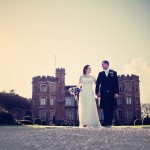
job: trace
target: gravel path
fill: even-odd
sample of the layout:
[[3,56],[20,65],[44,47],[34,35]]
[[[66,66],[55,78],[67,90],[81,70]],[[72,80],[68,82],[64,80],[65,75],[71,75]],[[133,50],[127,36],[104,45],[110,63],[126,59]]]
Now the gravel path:
[[28,126],[0,126],[0,150],[138,150],[150,150],[150,128],[144,128],[146,129],[138,128],[129,128],[131,127],[125,128],[114,127],[110,128],[94,128],[90,127],[86,128],[70,127],[47,127],[41,128],[38,126],[35,128]]

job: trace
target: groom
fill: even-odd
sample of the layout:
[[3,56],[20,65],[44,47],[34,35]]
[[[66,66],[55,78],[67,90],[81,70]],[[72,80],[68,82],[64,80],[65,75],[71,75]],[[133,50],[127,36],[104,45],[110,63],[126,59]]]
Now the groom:
[[100,106],[103,110],[104,118],[104,122],[103,126],[111,126],[112,124],[114,110],[117,108],[117,101],[116,101],[119,95],[118,81],[117,72],[114,71],[109,69],[109,62],[105,60],[102,63],[102,67],[104,71],[100,72],[97,79],[96,83],[96,87],[95,91],[97,96],[100,97],[101,97]]

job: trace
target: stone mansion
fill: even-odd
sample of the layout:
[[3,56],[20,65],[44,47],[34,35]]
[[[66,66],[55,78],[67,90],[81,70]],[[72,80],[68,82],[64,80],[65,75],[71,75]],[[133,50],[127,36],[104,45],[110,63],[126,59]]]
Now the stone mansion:
[[[31,109],[33,118],[41,118],[41,120],[45,120],[49,122],[63,122],[64,120],[71,123],[75,125],[78,125],[78,103],[74,98],[68,91],[69,88],[74,86],[76,85],[65,85],[65,69],[63,68],[57,68],[55,73],[55,77],[51,76],[39,76],[33,77],[32,82],[32,107]],[[141,117],[140,97],[139,82],[139,76],[133,75],[129,76],[121,75],[122,76],[118,76],[119,85],[119,89],[120,93],[117,102],[118,107],[115,114],[117,121],[121,124],[129,124],[136,118],[140,119]],[[99,116],[101,122],[103,119],[103,115],[102,111],[100,107],[100,100],[96,100],[98,111]]]

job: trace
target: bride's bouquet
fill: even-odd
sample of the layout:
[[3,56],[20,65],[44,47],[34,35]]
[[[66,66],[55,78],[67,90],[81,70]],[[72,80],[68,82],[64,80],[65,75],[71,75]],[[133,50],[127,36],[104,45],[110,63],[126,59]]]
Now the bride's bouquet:
[[81,88],[76,87],[72,87],[68,89],[68,90],[72,96],[73,94],[74,96],[74,98],[77,99],[77,95],[81,92]]

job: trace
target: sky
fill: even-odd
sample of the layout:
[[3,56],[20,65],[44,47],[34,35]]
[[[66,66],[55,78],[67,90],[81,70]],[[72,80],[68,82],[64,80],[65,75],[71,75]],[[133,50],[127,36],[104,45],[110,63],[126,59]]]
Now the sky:
[[14,89],[16,93],[27,98],[32,98],[32,77],[39,76],[55,76],[55,68],[65,68],[66,74],[66,85],[77,85],[84,66],[88,64],[92,67],[92,74],[97,78],[98,72],[102,71],[101,62],[107,59],[110,63],[110,68],[117,71],[118,75],[125,74],[134,74],[139,76],[140,80],[140,85],[141,103],[146,103],[150,102],[150,98],[149,94],[150,90],[150,29],[150,0],[4,0],[0,0],[0,67],[1,71],[0,76],[0,91],[4,91],[8,92],[12,89]]

